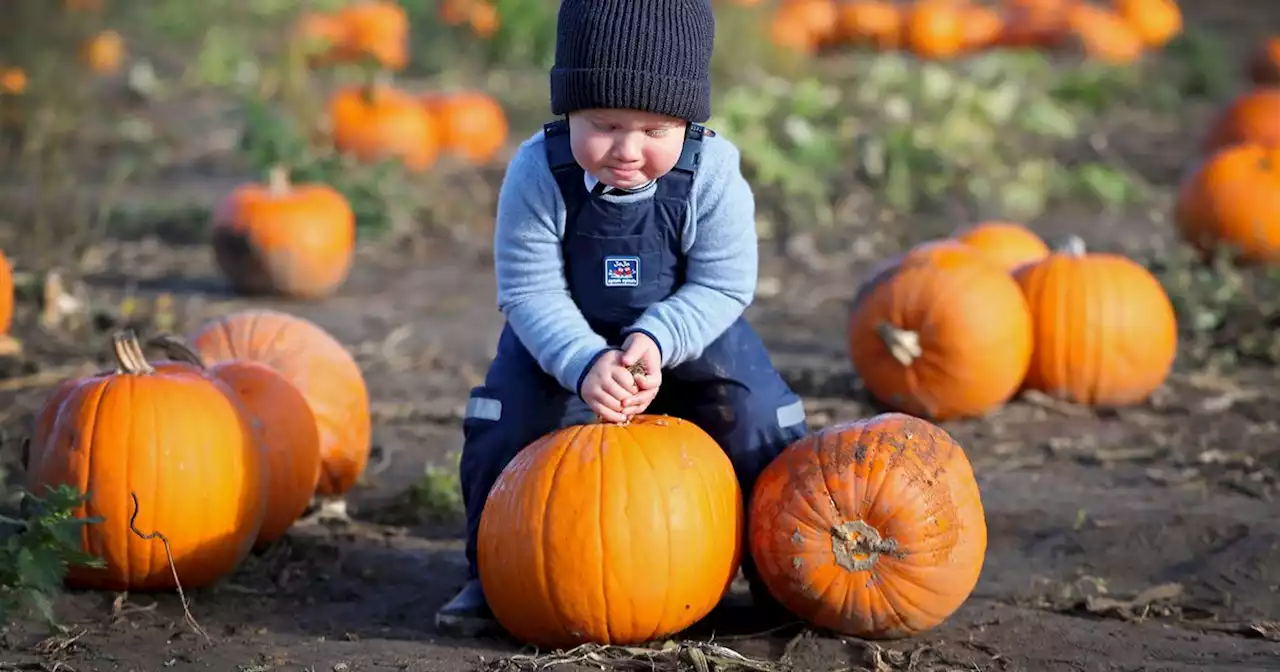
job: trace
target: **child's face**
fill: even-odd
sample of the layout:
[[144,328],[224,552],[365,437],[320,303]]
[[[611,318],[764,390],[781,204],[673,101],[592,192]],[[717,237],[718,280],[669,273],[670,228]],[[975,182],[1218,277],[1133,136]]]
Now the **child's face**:
[[686,122],[673,117],[635,110],[615,109],[588,109],[569,114],[571,144],[574,157],[581,167],[607,186],[623,189],[638,187],[669,172],[679,159],[685,138]]

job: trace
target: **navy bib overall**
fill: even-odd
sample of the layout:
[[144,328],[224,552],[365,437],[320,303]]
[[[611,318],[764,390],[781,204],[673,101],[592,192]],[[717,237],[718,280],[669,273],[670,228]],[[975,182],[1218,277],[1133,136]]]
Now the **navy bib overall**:
[[[672,171],[657,180],[654,197],[625,203],[614,202],[588,192],[583,170],[572,157],[567,124],[564,120],[545,125],[546,156],[567,207],[563,244],[566,276],[570,294],[594,330],[614,346],[621,344],[623,333],[649,306],[673,294],[684,281],[685,259],[680,240],[690,205],[694,176],[700,157],[704,128],[691,123],[680,160]],[[774,369],[764,346],[748,323],[740,318],[696,359],[663,371],[660,392],[646,413],[678,416],[697,424],[718,442],[732,461],[747,502],[757,475],[784,448],[807,432],[803,404]],[[466,506],[468,578],[476,578],[476,537],[485,500],[498,475],[519,450],[558,428],[596,421],[596,416],[574,392],[568,391],[542,369],[508,325],[502,331],[496,353],[483,385],[471,391],[463,426],[465,440],[461,463],[461,484]]]

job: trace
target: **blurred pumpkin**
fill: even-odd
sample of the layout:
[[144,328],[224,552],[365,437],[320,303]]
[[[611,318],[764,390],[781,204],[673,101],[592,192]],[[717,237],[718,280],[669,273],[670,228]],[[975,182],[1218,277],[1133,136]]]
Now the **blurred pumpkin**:
[[95,35],[83,44],[80,51],[80,57],[91,71],[100,74],[112,74],[118,71],[123,60],[125,47],[123,38],[116,32],[111,30],[105,30]]
[[1263,40],[1250,56],[1246,63],[1248,78],[1254,84],[1260,86],[1269,86],[1280,85],[1280,36],[1272,36]]
[[1077,38],[1086,57],[1110,64],[1127,64],[1135,62],[1142,56],[1145,46],[1141,37],[1135,28],[1117,13],[1109,9],[1085,3],[1078,3],[1068,10],[1068,23],[1072,34]]
[[407,65],[409,28],[408,17],[403,7],[391,0],[358,0],[339,9],[335,16],[342,25],[344,38],[337,49],[341,59],[349,61],[356,61],[366,57],[372,58],[380,67],[395,71],[401,70]]
[[324,496],[345,494],[354,486],[366,467],[370,452],[371,422],[367,387],[360,368],[345,347],[319,326],[303,318],[267,309],[252,309],[239,311],[207,322],[186,339],[207,366],[234,360],[257,361],[272,367],[293,384],[307,400],[315,417],[320,443],[322,467],[316,493]]
[[1024,386],[1070,402],[1101,406],[1120,406],[1140,402],[1162,384],[1170,371],[1177,351],[1177,326],[1173,307],[1161,284],[1147,269],[1122,255],[1087,252],[1082,239],[1072,236],[1061,248],[1043,260],[1024,266],[1013,274],[1026,297],[1035,325],[1035,346]]
[[897,266],[882,270],[874,285],[864,290],[851,313],[847,335],[849,357],[869,392],[888,407],[931,419],[941,420],[982,415],[1005,403],[1019,388],[1030,360],[1033,341],[1031,318],[1024,297],[1008,272],[970,246],[952,240],[924,244],[908,252]]
[[[184,365],[159,372],[146,361],[133,333],[125,331],[112,336],[116,369],[85,377],[58,388],[38,413],[37,429],[48,427],[30,446],[26,489],[37,494],[66,483],[88,496],[73,516],[101,516],[106,520],[83,527],[80,548],[105,560],[105,567],[70,566],[65,582],[71,587],[118,591],[174,590],[175,574],[185,589],[204,587],[233,571],[249,552],[261,528],[266,508],[266,465],[240,402],[225,385],[201,375],[196,368]],[[130,529],[133,524],[141,534],[163,533],[173,560],[171,570],[163,541],[144,538]]]
[[1209,152],[1234,144],[1243,143],[1256,143],[1266,145],[1280,145],[1280,86],[1254,88],[1241,93],[1222,109],[1211,122],[1201,150]]
[[764,584],[784,607],[812,624],[849,636],[879,639],[896,638],[922,633],[940,624],[967,599],[980,577],[987,544],[987,528],[978,485],[963,449],[941,428],[906,414],[889,413],[826,427],[787,447],[760,475],[750,502],[749,546]]
[[1159,49],[1182,32],[1183,22],[1181,12],[1176,0],[1111,0],[1116,13],[1132,27],[1146,47],[1150,49]]
[[713,438],[693,423],[673,417],[639,415],[626,424],[598,423],[569,427],[549,433],[520,451],[500,474],[485,505],[478,529],[478,571],[485,595],[498,622],[517,639],[543,648],[566,648],[587,642],[622,645],[661,639],[687,628],[712,610],[729,588],[739,566],[742,550],[742,494],[732,463]]
[[398,159],[411,170],[420,171],[431,167],[436,162],[440,149],[440,134],[438,126],[430,113],[417,97],[380,80],[367,84],[341,88],[330,98],[329,111],[334,146],[340,151],[367,163],[390,158]]
[[843,42],[858,45],[865,44],[879,50],[894,50],[900,48],[903,42],[904,20],[901,6],[886,0],[852,0],[838,5],[837,30],[838,38]]
[[491,2],[479,2],[471,7],[467,18],[467,22],[473,35],[482,39],[488,39],[493,37],[501,26],[501,18],[497,6]]
[[1017,223],[1002,221],[985,221],[960,230],[953,237],[957,240],[976,249],[998,265],[1011,271],[1024,264],[1042,259],[1050,253],[1048,245],[1038,236],[1025,226]]
[[949,0],[918,0],[906,11],[905,26],[906,41],[909,48],[917,57],[928,59],[948,59],[958,55],[965,50],[966,42],[966,6]]
[[471,90],[445,93],[432,93],[424,96],[423,100],[439,128],[441,149],[462,158],[472,164],[484,164],[493,160],[505,145],[509,132],[507,117],[501,105],[491,96],[483,92]]
[[[276,370],[261,362],[237,360],[223,362],[206,367],[197,353],[178,338],[170,336],[153,339],[150,343],[160,348],[180,366],[195,366],[206,375],[224,384],[241,403],[264,456],[268,482],[266,512],[253,548],[261,550],[280,538],[307,508],[315,491],[322,467],[317,425],[309,404],[298,389]],[[157,362],[155,366],[159,371],[174,366],[174,362]]]
[[1005,20],[1003,15],[993,7],[981,5],[966,5],[961,8],[963,28],[962,52],[976,52],[984,50],[997,44],[1004,30]]
[[331,64],[342,60],[338,49],[347,41],[347,25],[335,15],[322,12],[309,11],[300,14],[294,24],[290,38],[294,46],[301,51],[306,62],[314,67]]
[[297,298],[317,298],[329,295],[345,281],[352,263],[356,234],[354,213],[347,200],[340,192],[325,184],[290,184],[285,167],[272,168],[267,184],[244,184],[234,189],[215,209],[212,218],[212,245],[218,267],[236,290],[244,293],[275,294]]
[[1239,261],[1250,263],[1280,263],[1280,145],[1265,146],[1254,143],[1244,143],[1225,147],[1196,165],[1180,184],[1175,209],[1175,219],[1184,240],[1207,257],[1223,245],[1239,255]]
[[15,293],[12,266],[7,256],[0,250],[0,335],[8,334],[11,330],[14,307]]
[[26,91],[28,80],[26,73],[22,68],[14,67],[8,67],[4,68],[0,68],[0,93],[15,95],[23,94]]

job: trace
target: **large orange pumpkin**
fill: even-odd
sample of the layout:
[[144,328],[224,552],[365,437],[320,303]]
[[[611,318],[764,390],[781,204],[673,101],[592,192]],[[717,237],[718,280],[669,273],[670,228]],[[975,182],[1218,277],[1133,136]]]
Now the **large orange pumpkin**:
[[[150,343],[159,347],[183,366],[193,365],[228,387],[242,404],[265,457],[268,473],[268,500],[266,513],[254,549],[262,549],[282,537],[309,505],[320,476],[321,462],[319,436],[315,418],[307,401],[293,384],[273,368],[260,362],[231,359],[206,368],[197,353],[175,336],[154,338]],[[163,371],[175,362],[156,362],[155,367]]]
[[1179,188],[1175,218],[1184,239],[1207,257],[1224,245],[1238,255],[1238,261],[1250,263],[1268,263],[1280,261],[1280,146],[1265,147],[1254,143],[1243,143],[1221,149],[1196,166],[1185,178]]
[[88,494],[75,516],[102,516],[106,520],[83,528],[82,549],[105,560],[105,568],[71,567],[66,582],[73,587],[113,590],[167,590],[176,587],[162,541],[145,539],[129,527],[135,512],[132,496],[137,495],[137,532],[164,534],[172,554],[173,568],[184,588],[203,587],[234,570],[250,550],[262,524],[266,502],[266,467],[242,407],[229,389],[186,365],[160,371],[149,365],[130,331],[114,335],[116,369],[59,386],[36,416],[49,426],[30,446],[26,488],[35,493],[66,484]]
[[641,643],[680,631],[702,618],[720,601],[737,571],[741,553],[742,496],[732,464],[717,443],[696,425],[674,417],[640,415],[623,425],[601,423],[570,427],[550,433],[522,450],[500,475],[483,510],[478,535],[478,569],[484,591],[498,622],[519,640],[542,647],[567,647],[586,642],[617,644]]
[[784,607],[815,625],[859,638],[896,638],[923,632],[941,623],[967,599],[981,574],[987,542],[987,531],[979,489],[963,449],[942,429],[914,416],[892,413],[827,427],[789,446],[760,474],[750,502],[749,548],[765,586]]
[[1062,248],[1044,260],[1022,267],[1014,275],[1026,296],[1035,324],[1035,347],[1025,384],[1028,388],[1077,403],[1116,407],[1141,401],[1162,384],[1170,372],[1177,352],[1177,326],[1173,307],[1161,284],[1147,269],[1128,258],[1113,254],[1087,252],[1081,239],[1072,236]]
[[367,387],[360,368],[346,348],[322,328],[306,319],[267,309],[239,311],[213,320],[199,327],[187,340],[207,366],[233,360],[257,361],[274,368],[295,386],[307,400],[315,417],[319,437],[323,468],[315,492],[324,496],[345,494],[355,485],[367,465],[370,450],[371,424]]
[[897,267],[883,270],[874,285],[864,289],[851,314],[848,332],[848,350],[852,363],[872,395],[891,408],[938,420],[981,415],[1006,402],[1018,390],[1030,359],[1032,347],[1032,324],[1025,300],[1009,273],[969,246],[953,241],[940,241],[919,246],[908,253]]
[[212,244],[216,262],[222,273],[238,291],[246,293],[273,293],[296,298],[318,298],[330,294],[344,282],[352,264],[356,233],[354,212],[344,195],[324,183],[290,185],[286,168],[278,167],[271,170],[268,184],[244,184],[234,189],[215,210],[212,219]]
[[1048,245],[1037,235],[1024,225],[1011,222],[997,221],[986,221],[957,231],[954,238],[977,249],[994,262],[1011,271],[1024,264],[1042,259],[1050,253]]

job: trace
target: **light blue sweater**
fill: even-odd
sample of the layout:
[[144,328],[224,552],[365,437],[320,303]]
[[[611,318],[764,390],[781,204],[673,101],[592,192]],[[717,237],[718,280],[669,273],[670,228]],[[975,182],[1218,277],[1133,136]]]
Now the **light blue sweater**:
[[[543,135],[540,131],[521,145],[508,167],[499,193],[494,247],[498,305],[517,336],[541,366],[567,390],[576,393],[585,368],[608,343],[589,326],[568,292],[561,244],[565,228],[566,206],[546,160]],[[687,256],[686,282],[670,297],[649,307],[632,327],[655,336],[665,368],[698,358],[704,349],[739,318],[753,298],[757,280],[758,255],[753,193],[740,171],[740,152],[731,142],[717,135],[703,139],[702,158],[695,177],[689,217],[684,223],[681,244]],[[622,201],[654,197],[654,185],[634,193],[598,197]]]

